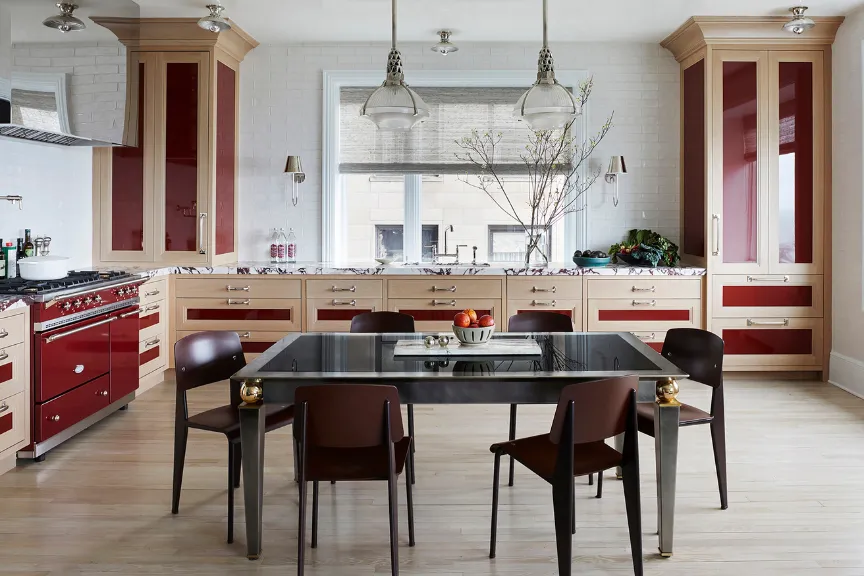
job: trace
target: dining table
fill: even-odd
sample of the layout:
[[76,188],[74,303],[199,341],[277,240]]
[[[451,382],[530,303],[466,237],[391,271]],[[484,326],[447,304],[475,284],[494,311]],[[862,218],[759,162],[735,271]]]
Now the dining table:
[[[396,386],[402,404],[557,404],[561,389],[572,383],[629,375],[638,376],[637,402],[653,402],[658,511],[659,553],[665,557],[672,556],[680,405],[677,400],[678,382],[688,375],[631,333],[498,333],[484,346],[462,347],[453,337],[437,333],[388,334],[298,333],[284,337],[231,378],[241,387],[240,424],[248,559],[260,559],[262,548],[263,477],[265,426],[265,407],[269,404],[293,404],[295,390],[301,386],[337,384],[375,384]],[[570,513],[553,506],[554,515]],[[561,573],[570,574],[568,562]]]

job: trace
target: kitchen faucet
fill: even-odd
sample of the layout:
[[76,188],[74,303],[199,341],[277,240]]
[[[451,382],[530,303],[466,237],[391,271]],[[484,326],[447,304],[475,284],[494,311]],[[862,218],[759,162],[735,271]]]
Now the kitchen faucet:
[[438,253],[436,244],[432,244],[431,247],[433,251],[433,264],[440,264],[439,258],[444,257],[454,258],[455,260],[454,264],[459,264],[459,248],[468,248],[468,245],[457,245],[455,253],[449,253],[448,232],[454,232],[454,228],[452,224],[444,227],[444,253]]

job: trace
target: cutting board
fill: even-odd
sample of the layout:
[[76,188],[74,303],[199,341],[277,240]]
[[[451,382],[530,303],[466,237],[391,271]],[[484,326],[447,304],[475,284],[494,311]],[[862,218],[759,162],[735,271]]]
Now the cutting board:
[[464,345],[454,339],[446,348],[435,345],[428,349],[422,340],[399,340],[394,349],[394,357],[434,358],[447,357],[457,358],[462,357],[481,357],[496,358],[541,356],[541,349],[534,339],[493,339],[482,345]]

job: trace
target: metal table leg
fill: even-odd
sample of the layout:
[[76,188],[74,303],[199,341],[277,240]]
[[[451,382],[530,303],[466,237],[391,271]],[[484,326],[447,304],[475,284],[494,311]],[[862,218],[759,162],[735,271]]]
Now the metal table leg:
[[673,549],[674,523],[677,463],[680,404],[677,400],[678,384],[673,378],[657,381],[656,391],[657,397],[654,409],[656,470],[657,482],[659,550],[662,557],[672,557]]
[[242,453],[242,463],[247,545],[247,558],[254,561],[260,557],[262,546],[263,476],[265,425],[265,415],[262,390],[259,382],[254,385],[244,385],[241,391],[241,396],[245,403],[239,407],[239,413]]

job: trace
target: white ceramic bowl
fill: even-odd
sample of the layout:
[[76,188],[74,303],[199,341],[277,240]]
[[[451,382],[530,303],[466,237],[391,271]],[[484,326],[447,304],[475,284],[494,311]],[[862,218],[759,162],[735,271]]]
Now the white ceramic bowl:
[[393,258],[383,257],[381,258],[375,258],[375,261],[382,265],[388,265],[393,262]]
[[476,345],[485,344],[491,337],[495,330],[494,326],[487,327],[467,328],[459,327],[453,324],[452,329],[458,341],[464,345]]
[[31,256],[18,261],[19,268],[21,277],[26,280],[55,280],[65,278],[68,274],[68,266],[69,258],[60,256]]

